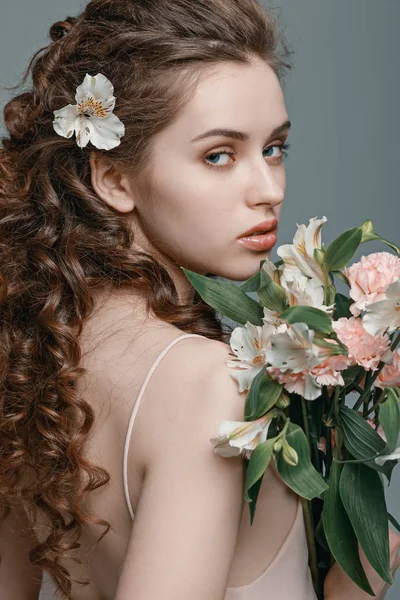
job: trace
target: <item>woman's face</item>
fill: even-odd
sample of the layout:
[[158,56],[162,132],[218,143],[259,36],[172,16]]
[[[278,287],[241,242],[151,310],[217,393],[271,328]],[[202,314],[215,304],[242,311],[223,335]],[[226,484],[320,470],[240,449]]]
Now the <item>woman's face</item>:
[[[152,158],[150,189],[148,193],[135,195],[135,209],[133,213],[133,225],[135,233],[135,245],[156,256],[169,266],[181,290],[185,288],[186,278],[179,266],[204,274],[211,273],[233,280],[243,281],[258,271],[260,261],[268,257],[272,247],[276,242],[276,229],[286,188],[286,179],[282,147],[288,135],[290,125],[283,94],[278,78],[270,67],[260,59],[254,58],[249,66],[223,62],[197,86],[194,96],[171,125],[155,137]],[[275,231],[269,234],[269,249],[249,249],[237,240],[241,235],[264,221],[268,221],[268,226]],[[242,134],[222,134],[204,135],[214,129],[233,130]]]

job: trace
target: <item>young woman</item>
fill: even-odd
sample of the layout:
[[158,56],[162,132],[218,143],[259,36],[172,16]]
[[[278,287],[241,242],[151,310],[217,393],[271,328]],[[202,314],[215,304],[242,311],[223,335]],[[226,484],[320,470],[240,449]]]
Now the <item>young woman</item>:
[[[300,498],[282,482],[273,463],[264,476],[253,527],[243,497],[243,457],[225,459],[215,454],[209,441],[223,420],[243,420],[244,398],[226,367],[229,333],[191,287],[181,268],[241,281],[252,276],[274,245],[286,183],[284,161],[290,124],[281,86],[291,53],[274,19],[254,0],[93,0],[77,18],[69,18],[51,27],[52,42],[31,60],[32,89],[11,99],[4,111],[9,134],[0,151],[0,431],[0,493],[4,512],[0,530],[0,588],[5,599],[37,600],[44,572],[43,599],[56,597],[74,600],[212,600],[314,600]],[[326,597],[332,600],[369,598],[334,564],[327,578]],[[240,239],[250,230],[267,232],[264,244],[252,249]],[[365,565],[375,592],[384,596],[384,583]],[[399,539],[392,534],[392,560],[395,567]]]

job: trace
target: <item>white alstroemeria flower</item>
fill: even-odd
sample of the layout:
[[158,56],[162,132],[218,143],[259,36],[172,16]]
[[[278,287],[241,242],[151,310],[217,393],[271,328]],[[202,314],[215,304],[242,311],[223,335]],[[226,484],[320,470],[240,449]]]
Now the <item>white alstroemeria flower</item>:
[[239,385],[239,392],[249,389],[253,380],[266,364],[266,351],[269,344],[269,330],[268,326],[257,326],[247,321],[246,326],[235,328],[230,337],[230,345],[235,357],[231,360],[227,360],[226,363],[231,369],[230,373],[231,377],[237,381]]
[[315,332],[308,327],[305,323],[293,323],[284,333],[277,333],[271,337],[271,347],[267,353],[267,360],[272,366],[284,371],[289,370],[295,374],[312,369],[320,363],[326,358],[326,349],[322,349],[313,343]]
[[382,455],[378,457],[375,458],[375,461],[378,465],[382,466],[387,460],[400,460],[400,446],[393,451],[393,452],[388,455]]
[[100,149],[109,150],[121,144],[120,139],[125,134],[125,126],[113,112],[115,105],[114,88],[110,81],[100,73],[95,76],[86,75],[82,84],[77,88],[75,97],[77,105],[70,104],[54,112],[55,119],[53,123],[54,130],[62,137],[69,138],[75,133],[77,143],[80,148],[85,148],[89,141],[96,147]]
[[316,278],[323,285],[325,281],[324,274],[320,266],[314,259],[314,249],[321,249],[321,228],[327,220],[327,218],[318,219],[314,217],[310,219],[309,225],[299,225],[292,244],[283,245],[278,248],[277,253],[284,261],[286,269],[299,269],[305,277]]
[[214,453],[219,454],[225,458],[237,456],[241,454],[249,459],[253,450],[261,443],[266,442],[269,427],[272,419],[275,413],[272,411],[253,421],[242,422],[230,421],[225,421],[221,423],[219,427],[218,436],[214,438],[209,438],[214,448]]
[[366,307],[366,313],[362,319],[364,328],[368,333],[374,336],[379,335],[383,335],[385,332],[391,334],[400,328],[400,279],[389,285],[386,291],[386,299],[371,304]]
[[281,281],[281,286],[285,289],[288,302],[290,307],[298,305],[301,306],[310,306],[329,313],[333,313],[334,305],[328,306],[324,305],[324,287],[318,279],[311,279],[303,275],[301,271],[295,267],[288,269],[284,267],[282,272]]
[[284,332],[288,328],[287,324],[284,320],[279,317],[279,312],[263,307],[264,316],[262,320],[265,326],[265,335],[268,339],[268,347],[270,347],[269,337],[276,333]]
[[280,278],[281,272],[280,268],[275,266],[272,262],[267,259],[264,263],[261,269],[267,273],[275,283],[280,284]]

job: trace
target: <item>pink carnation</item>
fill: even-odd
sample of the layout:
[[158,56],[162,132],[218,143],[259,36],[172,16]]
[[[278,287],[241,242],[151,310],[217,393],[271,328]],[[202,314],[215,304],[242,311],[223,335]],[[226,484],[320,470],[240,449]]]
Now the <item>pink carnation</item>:
[[277,368],[271,366],[267,368],[267,371],[272,378],[283,384],[287,391],[296,393],[308,399],[316,399],[321,394],[318,390],[322,386],[331,386],[344,385],[344,381],[340,371],[346,369],[348,365],[348,357],[342,356],[333,356],[311,369],[303,371],[298,373],[284,372]]
[[350,282],[350,296],[354,301],[350,309],[354,316],[358,316],[365,307],[370,304],[382,300],[386,298],[385,292],[388,286],[396,281],[400,278],[400,258],[387,252],[378,252],[362,257],[360,261],[345,270],[345,274]]
[[279,368],[273,367],[268,367],[267,371],[269,375],[280,383],[283,384],[286,390],[291,393],[296,393],[300,395],[304,396],[306,388],[306,379],[307,373],[306,371],[297,373],[286,372],[282,372]]
[[381,361],[388,362],[391,360],[392,354],[390,350],[390,338],[386,335],[371,336],[364,328],[361,319],[353,317],[349,319],[343,317],[338,320],[333,322],[333,327],[341,342],[347,346],[349,353],[349,358],[353,364],[358,364],[368,371],[370,370],[375,371]]
[[331,386],[344,385],[344,381],[340,371],[347,369],[349,362],[348,356],[336,355],[328,358],[327,360],[313,368],[310,372],[316,380],[318,384],[326,386]]
[[388,386],[400,386],[400,349],[396,349],[393,354],[393,362],[389,365],[385,365],[378,377],[374,385],[382,389]]

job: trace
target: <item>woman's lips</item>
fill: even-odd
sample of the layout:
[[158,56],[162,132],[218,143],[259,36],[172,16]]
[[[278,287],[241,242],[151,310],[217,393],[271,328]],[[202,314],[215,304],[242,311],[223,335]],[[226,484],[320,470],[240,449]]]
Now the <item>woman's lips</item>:
[[238,238],[239,243],[248,248],[253,250],[260,251],[264,251],[269,250],[273,248],[277,241],[277,228],[276,228],[263,234],[244,237]]

